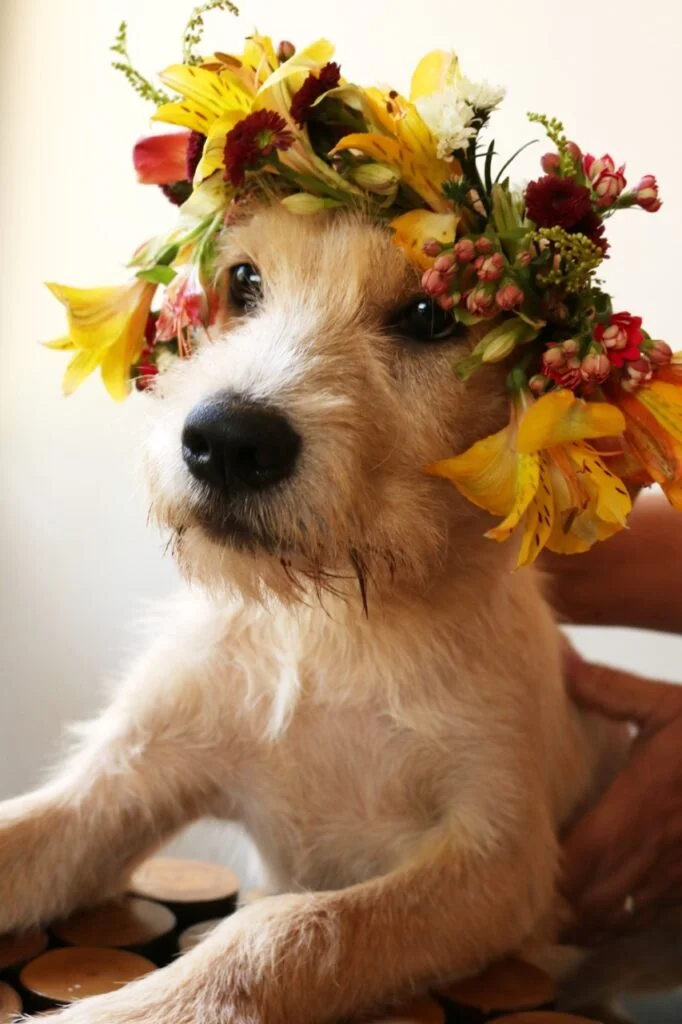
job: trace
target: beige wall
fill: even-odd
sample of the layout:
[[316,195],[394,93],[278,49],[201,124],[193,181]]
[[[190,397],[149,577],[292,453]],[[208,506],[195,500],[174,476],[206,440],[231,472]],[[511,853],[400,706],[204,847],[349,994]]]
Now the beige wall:
[[[174,568],[163,557],[159,538],[145,528],[145,508],[133,469],[144,400],[114,406],[95,379],[68,401],[59,396],[63,358],[36,345],[62,331],[61,309],[40,284],[46,278],[84,286],[123,280],[121,265],[141,240],[168,224],[174,213],[159,194],[134,184],[129,147],[145,129],[148,109],[109,68],[107,49],[121,17],[129,19],[134,58],[145,68],[159,68],[179,57],[179,37],[189,4],[175,0],[0,0],[0,437],[2,462],[0,516],[0,798],[33,785],[55,752],[64,722],[91,714],[101,702],[101,682],[114,675],[136,641],[131,627],[145,602],[168,592],[175,584]],[[523,120],[526,109],[544,110],[561,117],[583,147],[627,161],[632,180],[649,171],[658,174],[665,201],[663,213],[622,215],[609,229],[614,257],[606,272],[618,306],[642,314],[649,329],[680,348],[680,288],[682,207],[680,109],[680,6],[672,0],[565,0],[490,0],[465,4],[452,0],[345,0],[341,2],[253,0],[238,23],[227,15],[213,15],[206,40],[221,49],[231,49],[251,27],[302,43],[324,34],[335,40],[345,74],[367,82],[379,78],[405,87],[414,59],[433,46],[457,47],[467,73],[509,85],[509,100],[495,122],[499,148],[505,154],[538,132]],[[580,641],[590,653],[682,679],[682,640],[633,633],[580,631]],[[520,157],[515,171],[521,178],[535,175],[542,145]],[[222,841],[214,835],[209,844],[214,853]],[[196,832],[188,845],[198,849]]]

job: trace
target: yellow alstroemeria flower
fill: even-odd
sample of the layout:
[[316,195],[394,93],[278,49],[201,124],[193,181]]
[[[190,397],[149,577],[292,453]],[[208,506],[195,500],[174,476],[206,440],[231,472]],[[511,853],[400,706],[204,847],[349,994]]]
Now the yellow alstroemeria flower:
[[47,286],[67,309],[68,336],[47,343],[47,347],[76,352],[67,368],[63,383],[64,394],[71,394],[99,365],[104,384],[114,399],[121,400],[128,395],[130,384],[130,369],[141,354],[151,303],[158,285],[137,279],[117,287],[78,289],[51,283]]
[[622,481],[609,470],[604,460],[586,440],[621,435],[626,421],[618,409],[609,404],[588,402],[578,399],[569,390],[559,389],[534,401],[528,395],[513,406],[510,423],[500,431],[478,442],[462,454],[426,467],[428,473],[449,479],[470,501],[494,515],[503,516],[504,520],[485,535],[498,541],[506,540],[519,526],[523,530],[517,565],[531,564],[544,547],[563,553],[582,551],[623,528],[631,508],[630,496]]
[[[616,392],[615,400],[625,416],[626,426],[624,437],[625,450],[643,467],[652,481],[659,484],[673,506],[682,511],[682,367],[679,362],[668,367],[659,368],[654,379],[629,392],[619,387]],[[682,353],[674,358],[682,362]]]

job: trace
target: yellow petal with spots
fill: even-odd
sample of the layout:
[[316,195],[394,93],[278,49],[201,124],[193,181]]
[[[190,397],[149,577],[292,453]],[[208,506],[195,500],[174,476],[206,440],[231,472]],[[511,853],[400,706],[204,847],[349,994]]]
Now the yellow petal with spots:
[[516,462],[516,478],[513,507],[502,523],[488,531],[485,536],[496,541],[501,542],[507,539],[518,525],[523,517],[536,494],[540,480],[540,460],[536,454],[518,454]]
[[203,134],[207,134],[217,115],[208,114],[189,102],[170,102],[159,107],[153,116],[152,120],[183,127]]
[[376,133],[353,133],[343,137],[332,151],[332,155],[347,150],[356,150],[378,162],[387,164],[398,171],[403,181],[411,187],[435,210],[450,210],[450,205],[443,196],[440,187],[444,178],[440,182],[429,180],[423,167],[419,164],[410,150],[395,139],[385,137]]
[[419,62],[413,74],[411,82],[410,97],[412,101],[431,95],[435,92],[441,91],[458,79],[462,77],[458,58],[454,52],[450,51],[435,50],[426,54]]
[[279,64],[271,38],[255,33],[246,40],[242,58],[242,63],[254,73],[255,81],[255,88],[267,79],[272,72],[276,70]]
[[603,460],[590,446],[576,443],[567,446],[568,453],[583,486],[591,498],[595,513],[602,520],[609,523],[616,523],[624,526],[632,509],[631,498],[623,481],[611,471]]
[[636,393],[636,399],[649,410],[657,421],[677,442],[682,443],[682,387],[665,381],[654,381],[640,387]]
[[500,431],[477,442],[460,455],[433,463],[424,468],[427,473],[447,479],[470,501],[494,515],[506,516],[513,507],[515,491],[516,471],[516,456],[511,443],[511,429],[508,425]]
[[551,486],[551,477],[549,467],[546,460],[541,458],[539,464],[539,484],[535,495],[526,512],[523,529],[523,535],[517,563],[518,567],[525,565],[532,564],[546,545],[552,533],[554,521],[554,498]]
[[518,448],[520,452],[530,453],[578,440],[620,435],[625,428],[625,418],[618,408],[608,403],[595,403],[576,398],[572,392],[566,389],[559,389],[538,399],[526,411],[520,424],[518,436]]
[[245,114],[251,110],[252,97],[234,75],[229,70],[213,71],[201,67],[182,64],[167,67],[159,76],[161,80],[167,87],[180,94],[197,109],[207,115],[220,116],[230,110],[240,110]]
[[434,239],[444,245],[450,245],[454,241],[458,218],[454,213],[441,214],[426,210],[411,210],[392,220],[390,225],[394,232],[394,243],[403,250],[410,261],[425,269],[432,265],[434,258],[426,255],[423,250],[424,243],[429,239]]

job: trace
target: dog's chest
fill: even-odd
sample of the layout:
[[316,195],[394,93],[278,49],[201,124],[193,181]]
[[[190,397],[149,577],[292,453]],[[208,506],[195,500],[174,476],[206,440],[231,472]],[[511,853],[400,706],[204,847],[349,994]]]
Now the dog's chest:
[[333,709],[303,706],[275,740],[266,743],[249,765],[248,779],[242,791],[240,814],[277,882],[315,888],[338,888],[385,872],[409,856],[426,831],[443,817],[453,785],[451,766],[430,739],[383,716],[378,708]]

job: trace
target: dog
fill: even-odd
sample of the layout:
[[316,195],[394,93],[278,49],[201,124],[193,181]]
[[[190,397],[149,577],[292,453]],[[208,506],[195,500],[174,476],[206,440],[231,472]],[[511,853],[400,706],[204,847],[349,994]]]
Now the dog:
[[209,337],[157,379],[144,454],[153,516],[170,533],[172,550],[190,586],[158,611],[150,645],[100,718],[83,728],[77,748],[51,780],[36,792],[0,804],[0,933],[47,921],[119,892],[137,864],[189,823],[205,815],[242,823],[259,848],[274,895],[237,911],[182,959],[115,993],[83,1001],[55,1014],[61,1024],[321,1024],[375,1009],[431,985],[472,974],[509,951],[540,951],[555,945],[565,913],[557,889],[560,832],[614,770],[614,730],[572,706],[562,685],[562,640],[539,573],[531,567],[514,573],[515,543],[496,545],[483,537],[489,517],[423,468],[503,426],[508,415],[502,367],[489,365],[463,385],[452,366],[469,352],[472,337],[422,295],[417,273],[383,227],[353,212],[299,217],[273,206],[247,211],[225,234],[216,282],[222,301]]

